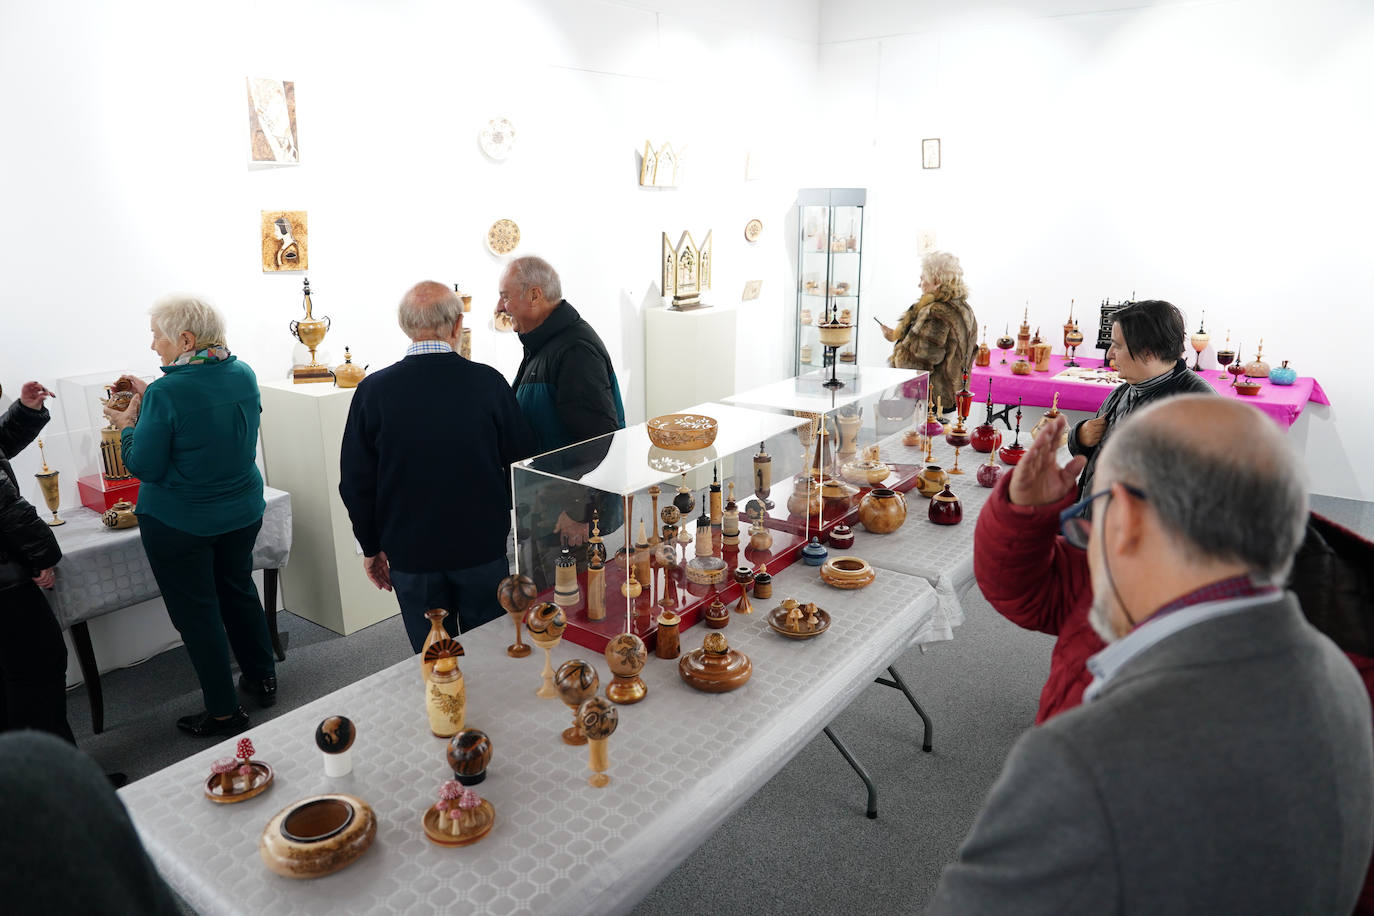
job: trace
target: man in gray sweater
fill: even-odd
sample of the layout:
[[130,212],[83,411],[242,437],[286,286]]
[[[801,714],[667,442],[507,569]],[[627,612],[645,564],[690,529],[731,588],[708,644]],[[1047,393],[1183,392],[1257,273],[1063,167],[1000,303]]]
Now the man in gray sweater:
[[[1279,589],[1303,535],[1307,492],[1295,458],[1273,422],[1246,404],[1214,397],[1184,395],[1141,410],[1118,428],[1100,457],[1094,491],[1062,514],[1056,567],[1075,561],[1068,552],[1086,549],[1094,595],[1090,620],[1109,646],[1087,661],[1094,678],[1081,705],[1026,733],[1016,744],[955,862],[946,868],[928,912],[937,914],[1138,913],[1347,914],[1356,900],[1374,845],[1374,743],[1368,694],[1348,658],[1304,620],[1295,596]],[[1060,420],[1038,437],[1022,463],[1046,490],[1072,488],[1076,469],[1038,460],[1063,429]]]

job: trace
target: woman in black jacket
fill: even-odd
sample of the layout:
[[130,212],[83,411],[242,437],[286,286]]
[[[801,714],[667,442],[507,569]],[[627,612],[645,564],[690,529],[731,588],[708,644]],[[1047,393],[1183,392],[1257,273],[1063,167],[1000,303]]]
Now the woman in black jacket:
[[31,728],[46,731],[74,744],[74,737],[66,718],[65,676],[68,657],[59,625],[39,587],[51,588],[61,551],[53,534],[31,504],[25,500],[8,459],[30,444],[51,417],[43,402],[53,394],[35,381],[24,384],[20,398],[0,418],[0,731]]

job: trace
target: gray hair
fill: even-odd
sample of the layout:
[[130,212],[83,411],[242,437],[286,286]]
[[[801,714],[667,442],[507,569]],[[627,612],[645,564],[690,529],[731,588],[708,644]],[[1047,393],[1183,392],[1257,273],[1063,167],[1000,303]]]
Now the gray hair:
[[1101,460],[1113,479],[1139,487],[1165,529],[1182,540],[1189,551],[1213,560],[1242,563],[1261,584],[1283,584],[1304,534],[1309,509],[1306,482],[1299,462],[1271,420],[1257,415],[1255,430],[1241,450],[1194,436],[1182,436],[1166,422],[1144,422],[1157,406],[1178,405],[1178,397],[1145,409],[1121,425],[1110,439]]
[[549,262],[537,256],[524,256],[511,261],[506,271],[526,290],[539,287],[548,301],[555,305],[562,301],[561,281],[557,272]]
[[935,298],[940,301],[950,301],[967,298],[968,291],[964,281],[963,273],[958,257],[943,251],[932,251],[923,258],[920,278],[936,285]]
[[403,297],[398,307],[398,322],[402,330],[413,340],[432,334],[441,337],[447,337],[462,314],[462,304],[457,294],[446,285],[435,281],[424,281],[411,288]]
[[184,331],[191,333],[195,338],[197,348],[226,345],[224,322],[218,310],[204,298],[178,293],[165,296],[156,301],[149,311],[154,323],[165,338],[173,341]]

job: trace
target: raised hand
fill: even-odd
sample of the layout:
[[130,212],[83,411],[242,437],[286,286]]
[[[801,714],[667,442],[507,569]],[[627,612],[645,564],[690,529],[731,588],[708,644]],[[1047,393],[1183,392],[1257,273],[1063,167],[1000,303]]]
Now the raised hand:
[[1053,419],[1036,437],[1012,472],[1008,492],[1011,502],[1016,505],[1029,506],[1045,505],[1058,502],[1077,488],[1077,479],[1087,460],[1084,456],[1076,456],[1061,468],[1057,462],[1057,443],[1068,423],[1062,415]]
[[56,398],[56,394],[37,381],[28,381],[21,387],[20,400],[26,407],[36,410],[42,409],[44,400],[49,397]]

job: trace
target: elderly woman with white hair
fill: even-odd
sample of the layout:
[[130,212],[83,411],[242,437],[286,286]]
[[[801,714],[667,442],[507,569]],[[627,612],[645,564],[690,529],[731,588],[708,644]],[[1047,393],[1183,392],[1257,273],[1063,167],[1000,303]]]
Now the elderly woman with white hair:
[[199,737],[231,735],[248,727],[248,716],[237,698],[230,663],[231,647],[242,672],[239,685],[265,708],[276,700],[275,665],[262,606],[252,577],[252,553],[265,508],[263,481],[254,461],[262,405],[254,372],[227,350],[222,320],[217,310],[203,299],[174,295],[158,301],[151,310],[152,348],[161,359],[164,376],[149,384],[125,375],[137,394],[125,412],[106,408],[106,414],[120,430],[124,464],[141,482],[137,509],[141,538],[170,617],[182,637],[202,687],[206,712],[178,719],[177,727]]
[[958,258],[946,252],[936,251],[924,256],[920,278],[922,297],[905,311],[894,330],[883,326],[884,337],[895,344],[889,363],[896,368],[922,369],[930,372],[930,400],[940,399],[945,410],[955,409],[954,399],[962,374],[971,368],[976,348],[977,329],[975,314],[967,302],[967,290]]

